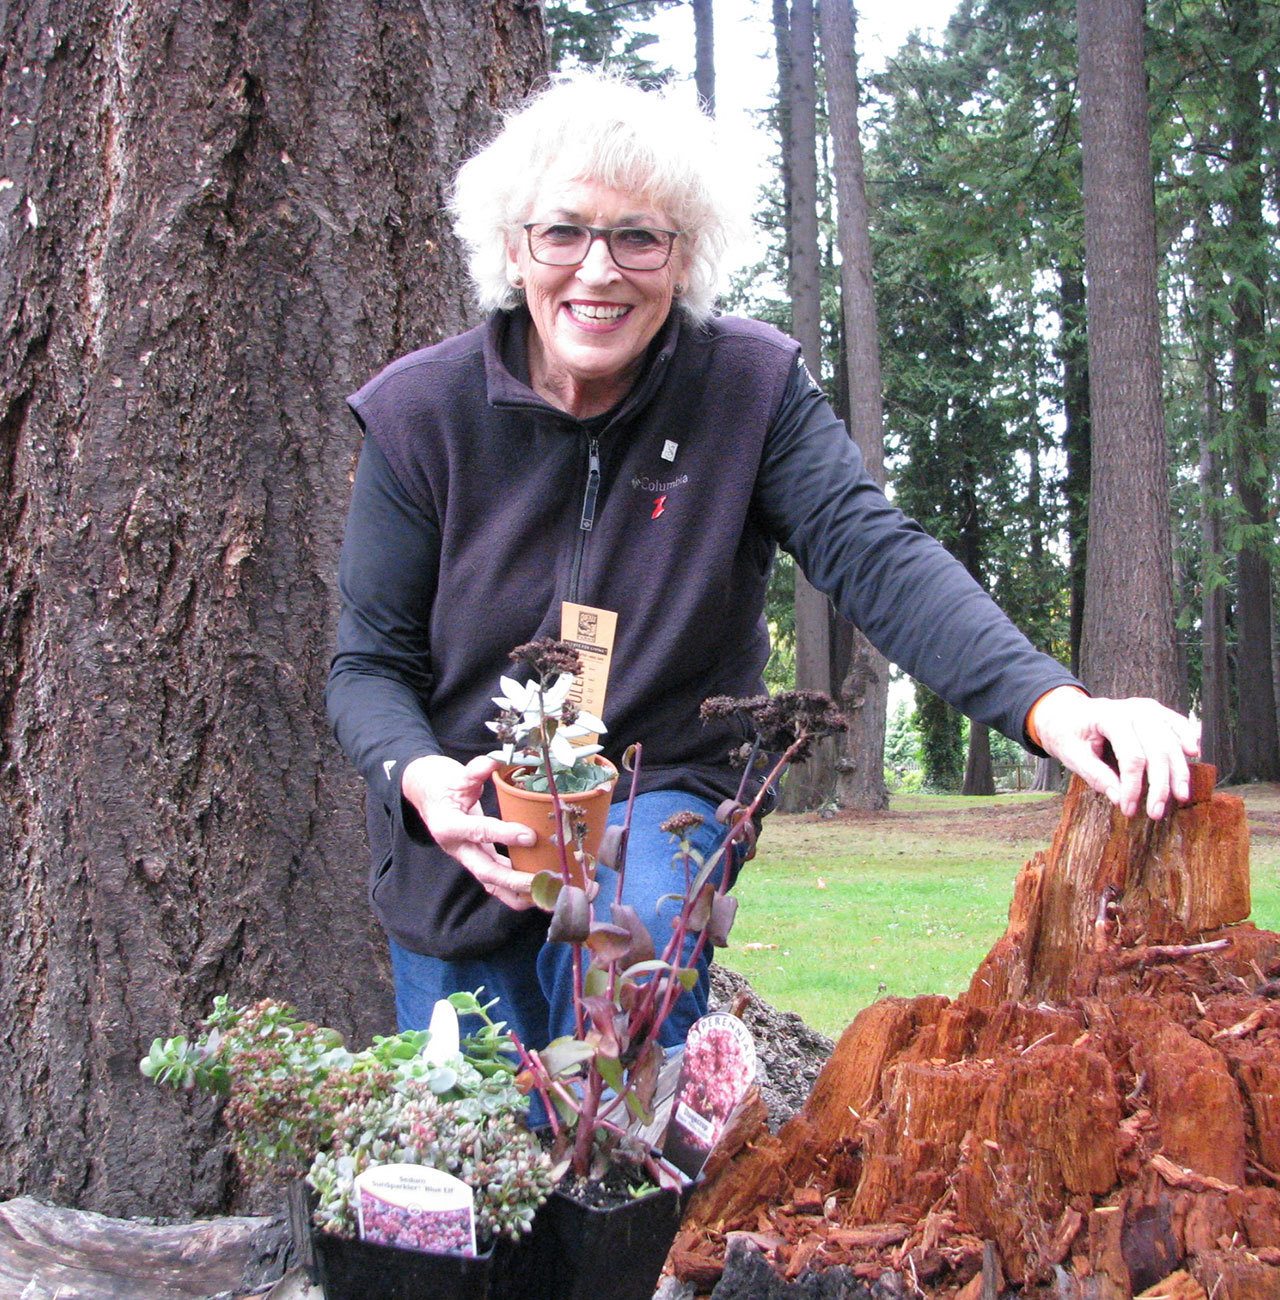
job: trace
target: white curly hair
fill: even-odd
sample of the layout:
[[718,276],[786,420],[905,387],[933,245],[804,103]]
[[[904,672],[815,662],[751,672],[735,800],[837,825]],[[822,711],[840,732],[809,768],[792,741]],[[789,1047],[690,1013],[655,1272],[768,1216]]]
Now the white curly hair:
[[469,270],[478,304],[486,311],[514,308],[523,297],[507,279],[507,248],[534,214],[530,211],[547,177],[589,181],[634,194],[668,215],[680,232],[686,268],[680,306],[696,321],[708,318],[720,288],[727,250],[740,239],[744,218],[726,150],[717,147],[714,124],[696,105],[680,99],[678,89],[645,90],[614,75],[586,71],[561,78],[510,113],[495,138],[460,168],[450,203],[455,231],[467,249]]

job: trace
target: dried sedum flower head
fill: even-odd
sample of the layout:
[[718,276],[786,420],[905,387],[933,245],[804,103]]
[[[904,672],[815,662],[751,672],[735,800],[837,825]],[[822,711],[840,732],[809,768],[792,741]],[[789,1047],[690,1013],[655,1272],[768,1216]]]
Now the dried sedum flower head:
[[820,692],[808,690],[793,690],[771,696],[765,695],[736,699],[725,696],[711,697],[702,704],[701,715],[704,720],[730,717],[738,713],[745,713],[755,726],[762,747],[777,753],[793,749],[792,762],[802,762],[811,754],[813,740],[848,730],[848,720],[830,697]]
[[580,655],[570,643],[549,638],[543,638],[518,646],[510,652],[509,659],[514,664],[527,666],[543,680],[560,673],[568,673],[575,676],[581,672],[582,664]]
[[660,824],[660,829],[664,832],[683,839],[703,824],[704,820],[702,816],[691,811],[681,811],[670,816]]

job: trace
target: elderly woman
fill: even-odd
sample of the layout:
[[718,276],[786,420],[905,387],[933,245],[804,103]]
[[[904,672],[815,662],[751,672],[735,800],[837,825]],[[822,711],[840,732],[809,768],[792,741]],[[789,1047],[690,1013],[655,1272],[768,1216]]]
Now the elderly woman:
[[[564,601],[617,614],[607,705],[606,753],[642,740],[646,758],[628,859],[628,898],[646,918],[670,887],[671,845],[658,823],[680,809],[703,813],[702,852],[716,843],[715,806],[738,787],[727,754],[744,739],[727,723],[703,725],[697,711],[706,696],[758,694],[769,647],[762,611],[773,550],[780,545],[885,654],[968,715],[1055,756],[1132,815],[1146,776],[1151,817],[1188,792],[1187,756],[1197,752],[1196,727],[1153,701],[1091,699],[1059,664],[1031,647],[949,554],[885,499],[801,361],[797,343],[759,322],[711,315],[731,219],[714,178],[723,162],[700,112],[615,81],[589,77],[553,86],[513,115],[495,140],[460,170],[453,207],[486,323],[393,363],[349,400],[365,432],[341,562],[342,616],[327,700],[339,741],[368,784],[372,904],[389,937],[401,1027],[424,1026],[436,997],[484,985],[508,1021],[535,1047],[569,1027],[564,945],[544,945],[546,916],[530,908],[530,877],[511,869],[500,849],[531,834],[491,815],[490,700],[514,644],[559,634]],[[668,1044],[679,1041],[705,1003],[705,981],[668,1025]],[[1108,741],[1118,768],[1101,761]]]

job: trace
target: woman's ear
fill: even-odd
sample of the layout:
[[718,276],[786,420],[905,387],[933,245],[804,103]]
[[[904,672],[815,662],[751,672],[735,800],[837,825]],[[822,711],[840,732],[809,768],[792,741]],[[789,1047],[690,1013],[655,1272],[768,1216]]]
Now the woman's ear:
[[524,278],[521,266],[520,245],[517,239],[508,237],[506,244],[506,272],[508,283],[517,290],[524,286]]
[[689,273],[692,261],[690,246],[683,236],[676,241],[670,264],[673,284],[673,296],[678,299],[687,291],[689,280]]

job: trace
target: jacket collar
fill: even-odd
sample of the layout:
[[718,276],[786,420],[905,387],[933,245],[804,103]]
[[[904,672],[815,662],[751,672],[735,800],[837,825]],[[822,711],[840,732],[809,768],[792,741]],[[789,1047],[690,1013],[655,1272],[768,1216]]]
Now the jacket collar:
[[546,401],[533,390],[529,381],[527,341],[531,318],[523,305],[510,311],[497,311],[489,318],[484,331],[483,349],[488,400],[495,407],[533,410],[550,416],[561,423],[593,427],[599,433],[630,421],[652,400],[665,378],[679,339],[682,312],[674,306],[649,348],[644,370],[627,395],[610,411],[581,422]]

